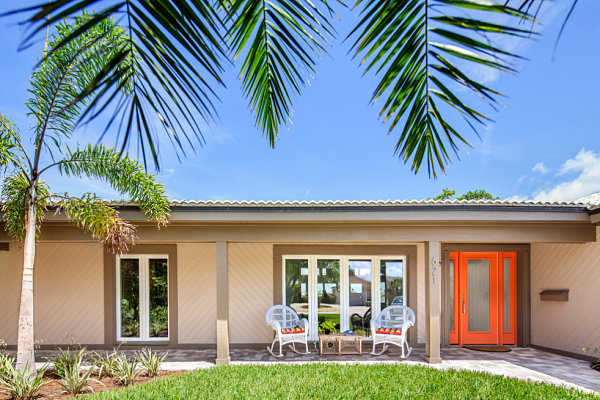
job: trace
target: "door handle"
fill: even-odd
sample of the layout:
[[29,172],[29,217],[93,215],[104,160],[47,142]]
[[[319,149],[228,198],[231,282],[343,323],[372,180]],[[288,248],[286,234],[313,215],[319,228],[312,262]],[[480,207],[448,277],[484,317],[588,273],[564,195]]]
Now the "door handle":
[[462,294],[462,314],[465,314],[465,296],[466,295]]

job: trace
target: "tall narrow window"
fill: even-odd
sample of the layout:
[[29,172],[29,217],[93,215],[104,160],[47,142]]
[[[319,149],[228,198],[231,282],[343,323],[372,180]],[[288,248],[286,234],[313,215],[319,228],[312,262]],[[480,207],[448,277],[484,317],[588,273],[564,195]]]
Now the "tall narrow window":
[[386,259],[380,261],[380,291],[381,309],[382,309],[390,305],[407,305],[405,297],[405,273],[403,260],[384,260]]
[[371,302],[372,288],[372,260],[348,260],[348,267],[349,295],[349,304],[350,324],[351,330],[366,335],[370,332],[370,320],[372,316]]
[[309,273],[308,260],[306,259],[287,259],[285,262],[285,304],[295,310],[302,317],[308,318],[309,309],[308,286]]
[[117,336],[118,340],[163,340],[169,338],[168,285],[168,258],[164,256],[144,256],[128,256],[119,258],[117,265],[117,306],[117,319],[118,325]]
[[340,282],[340,259],[317,259],[317,278],[318,322],[320,327],[325,321],[333,324],[337,330],[339,330],[341,321],[340,316],[341,293]]
[[139,296],[140,292],[139,287],[139,259],[121,259],[120,278],[120,300],[121,326],[120,335],[124,338],[140,338],[140,318]]

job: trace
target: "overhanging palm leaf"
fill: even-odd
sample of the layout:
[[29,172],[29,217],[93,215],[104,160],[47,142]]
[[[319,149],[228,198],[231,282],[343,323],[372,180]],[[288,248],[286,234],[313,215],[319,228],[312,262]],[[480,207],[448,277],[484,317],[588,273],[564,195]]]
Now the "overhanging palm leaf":
[[[467,101],[467,96],[455,90],[460,86],[475,94],[493,107],[500,93],[470,77],[464,70],[464,64],[471,64],[507,72],[516,72],[509,59],[519,57],[486,39],[487,35],[502,34],[517,38],[530,36],[530,30],[516,28],[506,24],[487,22],[493,19],[490,15],[509,16],[515,19],[527,17],[524,13],[508,6],[475,0],[388,0],[366,1],[360,0],[355,4],[362,7],[362,19],[350,35],[356,37],[352,49],[366,66],[365,73],[373,71],[381,75],[381,79],[372,96],[373,103],[381,97],[385,99],[379,115],[390,122],[389,130],[401,129],[395,152],[406,162],[411,160],[411,167],[416,173],[425,160],[429,174],[435,178],[438,168],[444,171],[451,158],[447,146],[456,153],[458,148],[457,142],[468,142],[450,122],[446,110],[454,110],[470,123],[484,124],[488,118]],[[463,10],[473,10],[486,18],[477,19],[464,15]]]
[[[145,161],[147,152],[151,153],[154,163],[158,167],[157,137],[153,122],[157,121],[179,151],[184,151],[185,145],[194,146],[195,139],[202,140],[201,124],[213,116],[215,95],[214,86],[221,83],[222,64],[226,51],[222,37],[223,25],[218,11],[221,7],[220,1],[210,2],[199,0],[61,0],[49,2],[45,1],[37,5],[4,14],[28,13],[33,15],[29,20],[31,31],[25,45],[39,32],[63,19],[77,14],[87,8],[93,8],[96,12],[90,20],[59,41],[52,49],[49,55],[103,23],[107,16],[125,16],[120,22],[130,38],[126,46],[115,48],[108,61],[78,98],[83,98],[88,92],[97,91],[96,97],[79,119],[87,122],[106,110],[112,113],[105,131],[114,126],[123,149],[127,147],[135,133]],[[131,79],[131,95],[124,95],[121,85],[124,77]],[[134,61],[124,69],[115,68],[127,58]]]
[[111,186],[122,194],[130,197],[132,201],[138,204],[141,211],[145,213],[148,218],[155,221],[160,225],[166,225],[169,215],[170,205],[162,183],[156,182],[152,176],[146,173],[136,161],[121,155],[116,150],[100,145],[95,147],[90,146],[86,149],[74,151],[67,156],[64,161],[59,163],[60,172],[66,176],[75,177],[85,177],[103,180],[107,181]]
[[242,64],[240,74],[245,95],[249,98],[251,107],[254,111],[257,124],[273,147],[278,134],[279,125],[284,125],[291,112],[292,94],[299,94],[306,78],[305,72],[314,72],[315,58],[324,53],[327,36],[333,36],[333,29],[326,15],[316,6],[308,0],[238,0],[233,2],[235,15],[231,30],[231,42],[236,58],[245,51],[245,57]]
[[101,200],[92,194],[87,194],[79,198],[75,197],[66,198],[60,201],[59,206],[59,210],[65,213],[68,218],[72,221],[80,228],[88,232],[102,244],[106,246],[111,251],[118,254],[124,254],[128,249],[128,244],[133,242],[135,235],[135,229],[133,225],[119,217],[118,212],[104,201]]

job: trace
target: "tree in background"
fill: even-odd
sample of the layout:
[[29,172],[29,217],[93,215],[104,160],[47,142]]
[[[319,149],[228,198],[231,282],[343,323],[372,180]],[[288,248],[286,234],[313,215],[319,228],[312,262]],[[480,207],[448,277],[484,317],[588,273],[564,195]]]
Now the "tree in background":
[[[56,25],[57,33],[49,42],[50,56],[43,58],[32,74],[28,115],[33,119],[32,140],[33,148],[24,144],[18,129],[0,112],[0,173],[3,178],[1,195],[2,217],[7,232],[15,241],[23,244],[23,273],[18,328],[17,369],[35,372],[34,341],[34,301],[33,282],[36,244],[45,210],[50,207],[63,214],[77,226],[88,232],[102,244],[117,253],[124,253],[135,236],[135,227],[118,216],[117,211],[91,193],[78,197],[52,192],[41,176],[55,167],[67,178],[92,178],[104,181],[137,204],[142,212],[160,226],[167,224],[170,210],[168,199],[162,186],[135,161],[103,145],[84,147],[70,150],[64,142],[72,133],[85,104],[95,101],[96,91],[85,92],[90,83],[129,39],[122,30],[108,16],[61,47],[58,46],[96,17],[85,15],[77,18],[74,25],[63,23]],[[124,77],[130,70],[126,68],[132,61],[133,54],[128,54],[115,68],[123,74],[119,89],[131,94],[130,81]],[[50,155],[50,162],[43,163],[42,154]]]
[[453,198],[455,195],[455,191],[448,188],[444,188],[441,194],[438,195],[432,198],[432,200],[447,200]]
[[[499,199],[499,197],[495,197],[488,192],[482,189],[477,190],[469,191],[460,196],[455,200],[492,200]],[[430,199],[433,200],[449,200],[455,197],[455,191],[448,188],[444,188],[442,193]]]

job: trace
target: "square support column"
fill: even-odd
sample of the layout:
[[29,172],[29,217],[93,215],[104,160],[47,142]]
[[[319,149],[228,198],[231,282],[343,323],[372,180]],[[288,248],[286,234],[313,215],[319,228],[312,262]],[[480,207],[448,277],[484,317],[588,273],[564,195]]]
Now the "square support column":
[[442,295],[441,268],[441,251],[440,242],[427,242],[425,247],[426,261],[426,275],[425,279],[426,289],[426,350],[425,361],[429,363],[436,364],[442,362],[441,353],[441,299]]
[[228,325],[229,313],[228,260],[228,245],[226,241],[216,242],[216,256],[217,306],[217,354],[216,365],[226,365],[230,363],[229,340],[229,329]]

